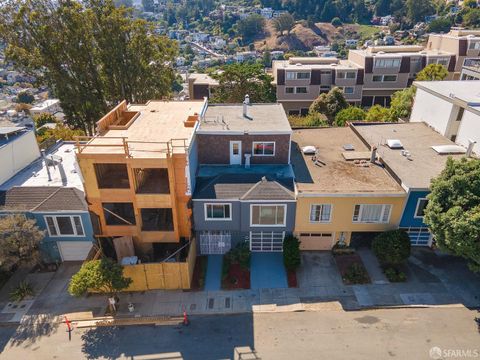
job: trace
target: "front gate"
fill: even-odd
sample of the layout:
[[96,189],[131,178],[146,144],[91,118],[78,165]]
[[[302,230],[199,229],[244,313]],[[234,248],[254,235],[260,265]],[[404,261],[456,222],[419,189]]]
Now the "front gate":
[[210,234],[200,234],[200,252],[202,255],[223,254],[227,253],[231,248],[231,234],[222,234],[218,235]]

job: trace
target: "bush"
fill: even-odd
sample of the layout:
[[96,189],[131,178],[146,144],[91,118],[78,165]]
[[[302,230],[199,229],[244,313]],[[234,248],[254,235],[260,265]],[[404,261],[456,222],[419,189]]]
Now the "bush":
[[35,99],[33,95],[26,91],[21,91],[23,92],[18,93],[16,101],[18,103],[32,104]]
[[347,122],[351,121],[355,121],[364,120],[366,116],[366,112],[362,109],[358,107],[350,106],[347,108],[342,110],[336,114],[334,123],[335,125],[340,127],[345,126]]
[[343,24],[340,18],[336,17],[334,17],[331,22],[331,26],[332,25],[335,27],[343,26],[341,25]]
[[291,235],[287,235],[284,240],[283,245],[283,254],[284,264],[287,270],[292,271],[296,270],[300,266],[301,262],[300,249],[300,241],[295,236]]
[[384,273],[387,278],[390,282],[405,282],[406,280],[406,274],[403,272],[399,270],[392,267],[389,267],[384,270]]
[[350,265],[344,274],[343,279],[344,277],[344,281],[350,284],[364,284],[369,282],[369,279],[368,274],[362,265],[358,264],[359,263],[355,263]]
[[386,266],[393,266],[401,264],[407,260],[410,255],[411,246],[408,234],[402,230],[395,230],[389,231],[380,234],[375,237],[372,243],[372,250],[378,259],[381,265]]
[[33,288],[30,283],[26,282],[28,281],[23,281],[19,283],[19,284],[10,294],[10,300],[18,302],[23,300],[27,297],[34,296],[34,292]]
[[250,266],[250,262],[251,254],[248,243],[240,243],[233,249],[232,249],[224,255],[224,273],[226,274],[231,264],[239,264],[243,268],[248,269]]

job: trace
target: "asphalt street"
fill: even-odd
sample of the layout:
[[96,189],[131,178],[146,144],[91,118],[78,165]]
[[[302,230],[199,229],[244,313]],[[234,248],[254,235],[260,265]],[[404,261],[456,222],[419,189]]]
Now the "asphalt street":
[[[313,359],[433,359],[440,354],[445,358],[480,358],[480,335],[475,318],[480,316],[478,311],[461,308],[431,308],[427,309],[400,309],[360,311],[356,312],[334,311],[235,315],[192,317],[190,326],[133,326],[85,329],[74,329],[70,342],[64,325],[56,327],[50,326],[35,328],[0,328],[0,359],[27,359],[170,359]],[[454,351],[462,351],[463,357],[453,357]]]

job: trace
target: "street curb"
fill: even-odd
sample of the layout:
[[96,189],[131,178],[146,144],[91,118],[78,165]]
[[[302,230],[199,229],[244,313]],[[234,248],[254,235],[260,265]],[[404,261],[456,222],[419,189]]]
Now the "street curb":
[[438,308],[462,308],[469,309],[462,304],[441,304],[437,305],[429,304],[414,304],[412,305],[383,305],[363,306],[359,307],[356,311],[374,310],[405,309],[414,309],[419,308],[417,309]]

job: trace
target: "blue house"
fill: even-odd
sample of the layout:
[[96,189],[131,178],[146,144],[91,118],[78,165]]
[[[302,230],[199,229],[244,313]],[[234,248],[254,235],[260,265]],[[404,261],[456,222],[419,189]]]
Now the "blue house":
[[371,149],[375,147],[378,158],[389,172],[404,189],[407,193],[407,197],[399,227],[409,233],[412,246],[431,246],[433,239],[428,228],[423,220],[424,210],[428,202],[427,197],[430,191],[431,180],[439,175],[444,168],[448,157],[458,159],[464,156],[466,149],[456,144],[433,130],[424,123],[416,122],[412,123],[380,123],[376,124],[358,123],[351,126],[360,137]]
[[42,253],[45,262],[75,261],[84,261],[95,242],[93,221],[89,212],[83,189],[82,180],[77,169],[76,157],[74,151],[74,144],[64,143],[59,143],[43,156],[37,159],[0,186],[0,215],[23,214],[29,218],[35,219],[38,227],[46,232],[41,244]]

